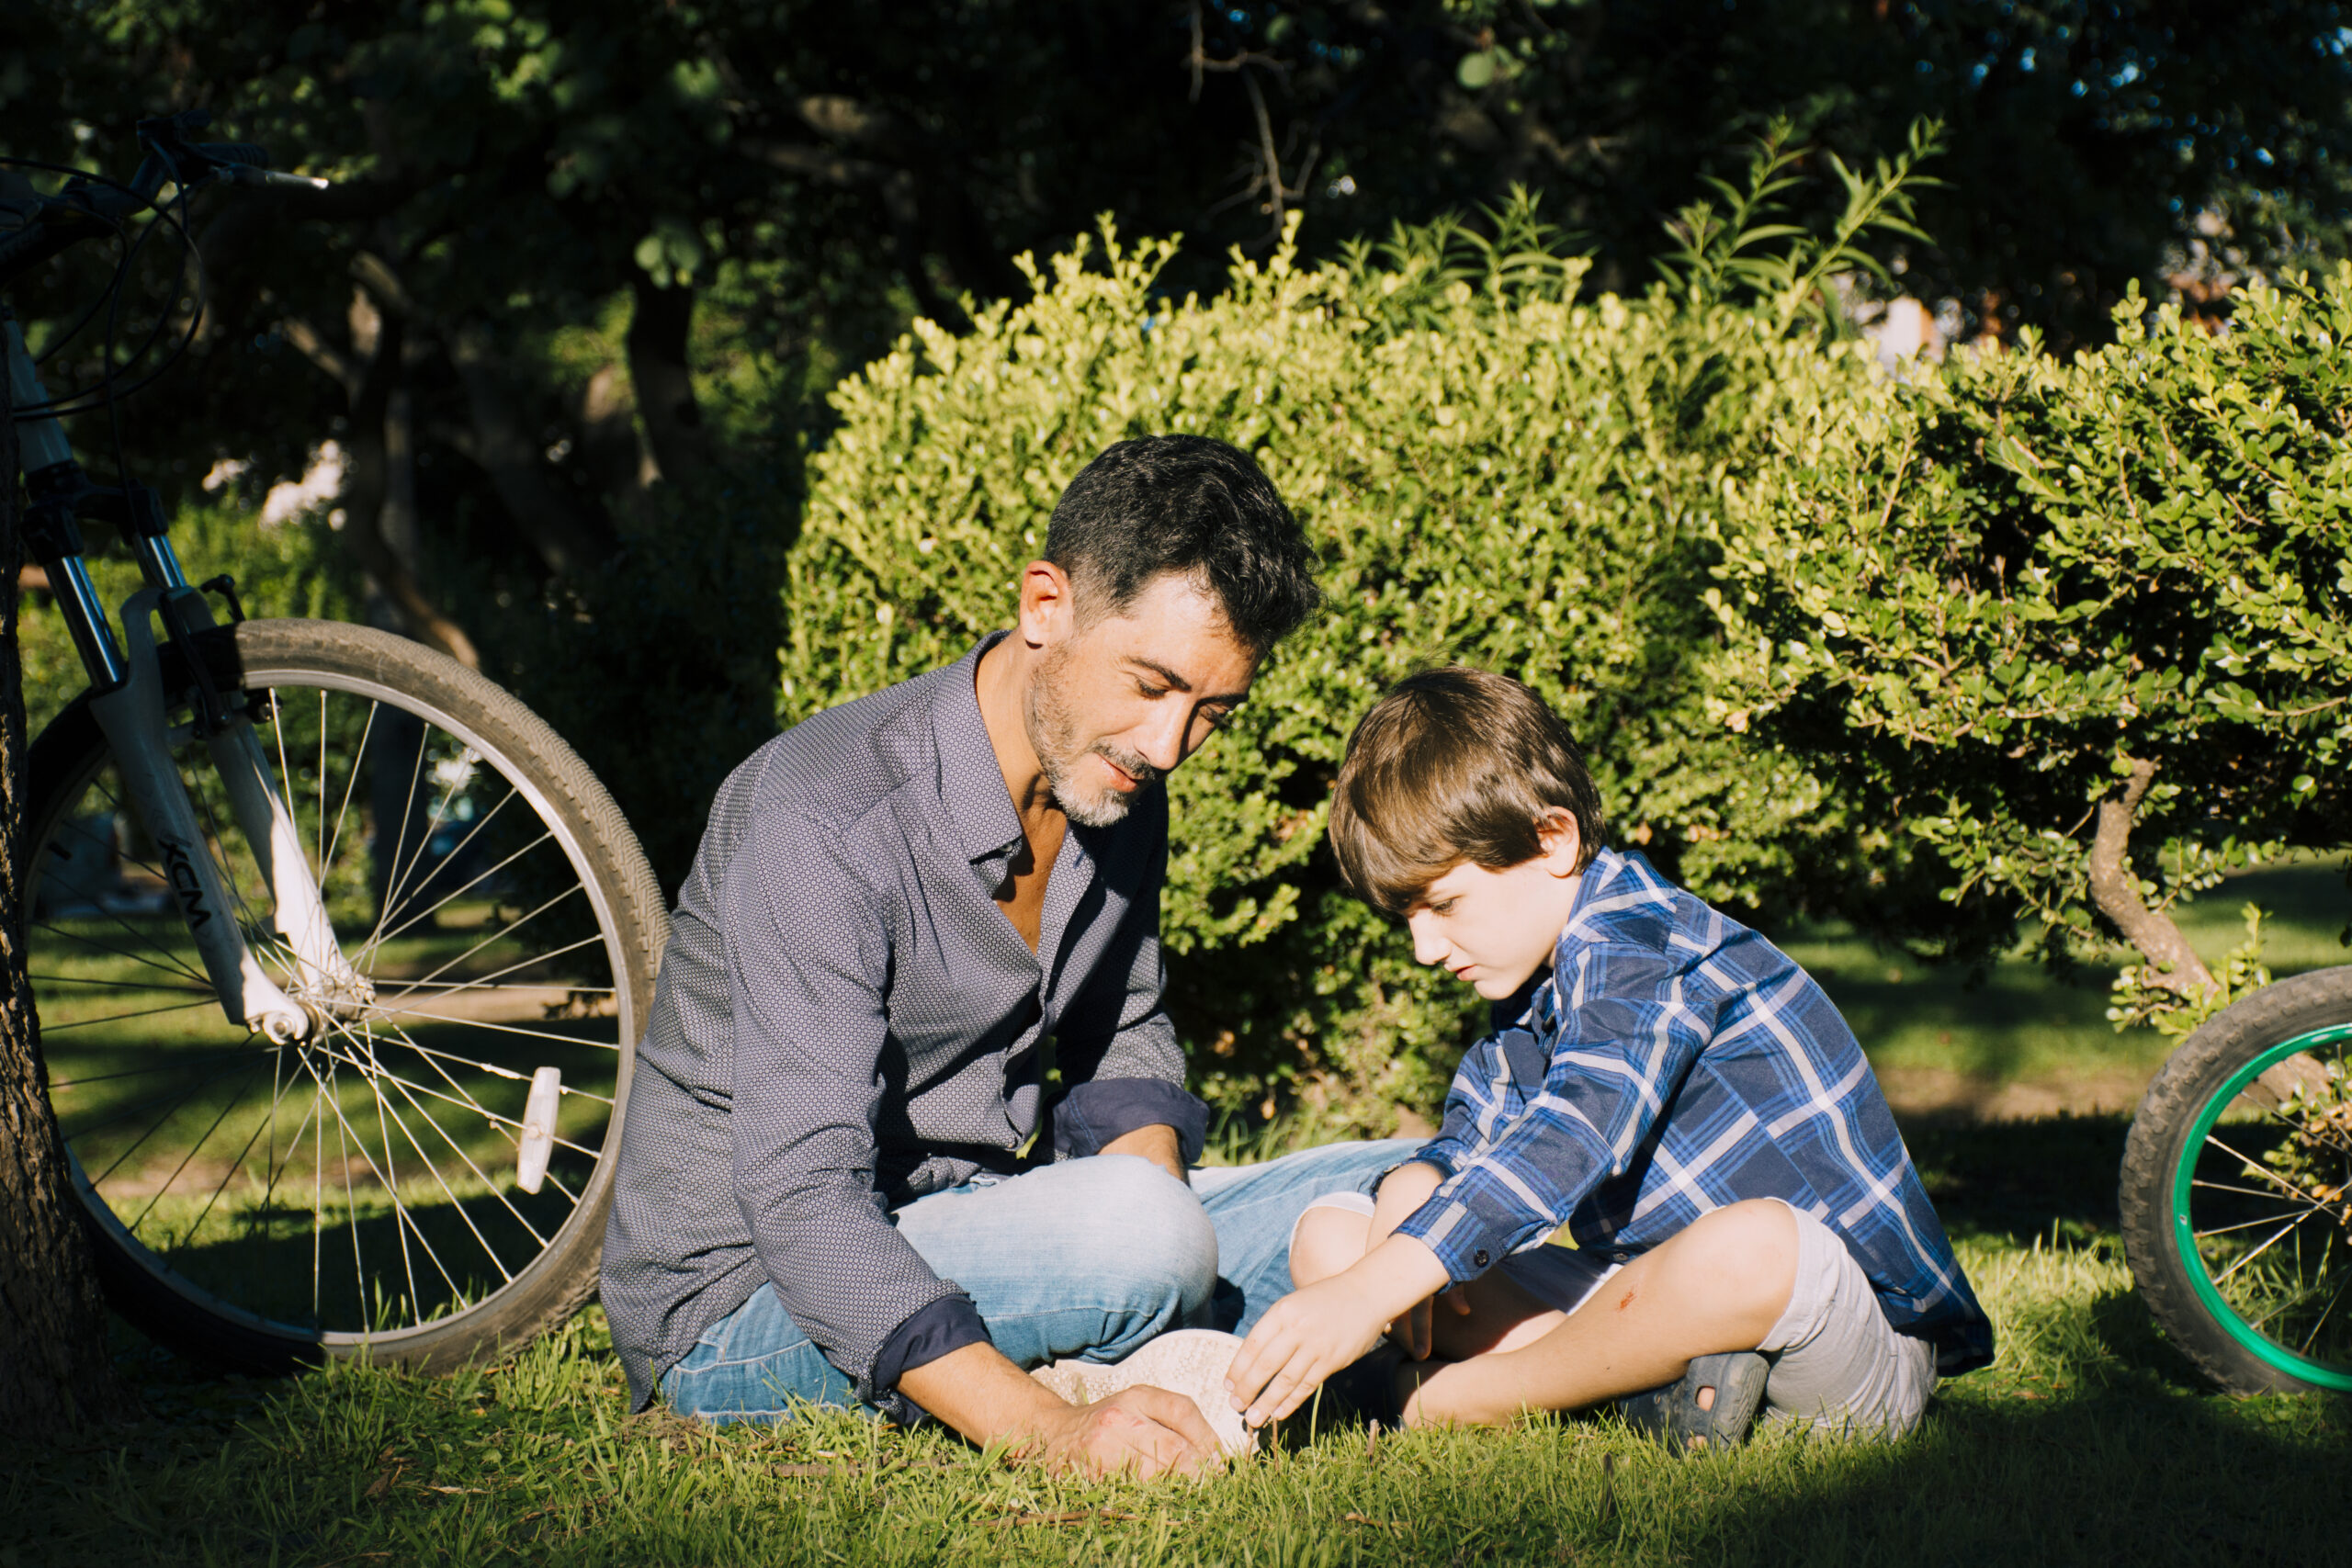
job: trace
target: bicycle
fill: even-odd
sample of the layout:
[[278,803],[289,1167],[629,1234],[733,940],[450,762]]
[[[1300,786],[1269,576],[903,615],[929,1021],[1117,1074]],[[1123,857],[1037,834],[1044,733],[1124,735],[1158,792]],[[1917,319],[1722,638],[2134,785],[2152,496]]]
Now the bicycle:
[[2126,1255],[2143,1299],[2175,1344],[2223,1390],[2237,1393],[2352,1392],[2352,1097],[2346,1080],[2352,1063],[2352,965],[2311,972],[2265,987],[2218,1013],[2183,1043],[2145,1090],[2128,1136],[2119,1195]]
[[[361,1352],[435,1371],[501,1352],[571,1314],[593,1296],[617,1137],[668,920],[656,881],[614,801],[560,738],[516,699],[451,659],[389,633],[338,622],[246,618],[230,579],[187,582],[155,491],[131,481],[97,486],[75,460],[58,416],[117,398],[113,309],[141,243],[167,226],[199,266],[176,213],[207,186],[325,184],[273,171],[259,146],[188,141],[209,118],[199,111],[140,123],[142,163],[127,184],[16,159],[70,177],[54,195],[15,201],[16,231],[0,231],[0,299],[36,265],[91,238],[119,241],[102,384],[51,400],[14,313],[4,312],[13,418],[20,434],[28,552],[45,570],[90,682],[31,746],[26,850],[28,953],[50,1092],[109,1303],[153,1339],[228,1368],[263,1373]],[[135,554],[143,585],[123,604],[119,639],[88,575],[80,524],[110,523]]]

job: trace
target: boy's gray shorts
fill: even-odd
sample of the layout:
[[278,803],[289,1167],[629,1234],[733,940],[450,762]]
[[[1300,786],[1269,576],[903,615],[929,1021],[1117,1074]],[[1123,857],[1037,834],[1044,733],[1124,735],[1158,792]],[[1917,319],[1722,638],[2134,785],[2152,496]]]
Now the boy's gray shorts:
[[[1921,1340],[1897,1333],[1887,1321],[1865,1274],[1838,1235],[1817,1219],[1779,1199],[1797,1222],[1798,1257],[1790,1303],[1758,1348],[1771,1361],[1761,1417],[1770,1424],[1807,1419],[1818,1432],[1888,1439],[1905,1435],[1918,1424],[1937,1379],[1933,1348]],[[1509,1257],[1499,1267],[1529,1293],[1561,1311],[1574,1313],[1621,1265],[1600,1265],[1580,1251],[1544,1244]],[[1342,1192],[1319,1197],[1310,1207],[1336,1208],[1370,1217],[1374,1201],[1361,1193]]]

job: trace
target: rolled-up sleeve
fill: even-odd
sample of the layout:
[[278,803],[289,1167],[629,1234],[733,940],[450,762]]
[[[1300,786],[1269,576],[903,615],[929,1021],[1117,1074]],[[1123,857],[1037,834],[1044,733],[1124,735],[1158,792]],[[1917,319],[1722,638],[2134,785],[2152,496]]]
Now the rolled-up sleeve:
[[[884,1349],[933,1304],[956,1295],[890,1223],[876,1183],[876,1118],[884,1090],[881,1057],[888,1037],[886,1004],[892,919],[886,901],[854,871],[850,847],[794,814],[772,811],[755,822],[724,887],[734,1030],[732,1105],[735,1193],[760,1261],[795,1323],[856,1386],[859,1397],[903,1417],[912,1410],[875,1375]],[[788,864],[791,875],[764,874]]]
[[1710,1036],[1710,1025],[1682,1004],[1679,978],[1660,956],[1641,947],[1594,947],[1578,953],[1579,973],[1556,976],[1561,995],[1584,998],[1566,1006],[1539,1088],[1514,1075],[1510,1051],[1498,1047],[1476,1055],[1491,1078],[1482,1086],[1466,1068],[1455,1080],[1465,1096],[1459,1121],[1450,1101],[1446,1131],[1456,1135],[1433,1142],[1420,1156],[1450,1172],[1432,1197],[1396,1228],[1430,1247],[1453,1280],[1465,1281],[1553,1231],[1600,1182],[1623,1171]]

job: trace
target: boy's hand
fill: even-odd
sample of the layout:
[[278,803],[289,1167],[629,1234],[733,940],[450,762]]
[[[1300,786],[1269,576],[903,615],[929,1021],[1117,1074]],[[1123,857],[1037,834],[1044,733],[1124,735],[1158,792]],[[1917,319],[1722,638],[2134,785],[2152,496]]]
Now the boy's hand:
[[1442,1309],[1455,1316],[1468,1316],[1473,1309],[1465,1292],[1460,1287],[1451,1287],[1416,1303],[1387,1326],[1387,1337],[1413,1360],[1426,1360],[1432,1352],[1436,1313]]
[[[1390,1238],[1396,1226],[1426,1202],[1444,1179],[1444,1173],[1432,1165],[1414,1161],[1392,1171],[1381,1181],[1366,1238],[1367,1254]],[[1388,1337],[1414,1360],[1426,1359],[1432,1350],[1435,1304],[1442,1300],[1455,1315],[1467,1315],[1471,1309],[1466,1297],[1457,1290],[1449,1290],[1418,1303],[1386,1326]]]
[[1227,1379],[1235,1406],[1252,1427],[1283,1417],[1297,1408],[1328,1377],[1363,1357],[1376,1345],[1385,1325],[1448,1283],[1444,1269],[1426,1246],[1410,1237],[1391,1237],[1346,1271],[1281,1299],[1261,1317],[1235,1359]]

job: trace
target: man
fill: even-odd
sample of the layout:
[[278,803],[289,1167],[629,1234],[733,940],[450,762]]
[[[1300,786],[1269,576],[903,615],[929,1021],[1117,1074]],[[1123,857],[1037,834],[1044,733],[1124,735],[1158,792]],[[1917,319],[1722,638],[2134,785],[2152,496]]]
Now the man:
[[[1340,1145],[1239,1172],[1188,1173],[1206,1130],[1163,1007],[1157,906],[1167,851],[1167,799],[1158,785],[1244,701],[1263,653],[1317,607],[1312,551],[1278,494],[1243,453],[1205,437],[1163,436],[1114,445],[1075,479],[1053,513],[1045,556],[1022,571],[1016,623],[951,666],[814,717],[763,747],[725,784],[679,907],[628,1105],[602,1292],[633,1398],[717,1419],[784,1416],[797,1401],[873,1407],[907,1422],[925,1416],[1057,1465],[1149,1474],[1208,1463],[1216,1445],[1198,1405],[1221,1393],[1133,1387],[1083,1408],[1065,1403],[1025,1371],[1058,1358],[1115,1362],[1165,1330],[1237,1316],[1242,1329],[1289,1287],[1290,1227],[1317,1192],[1368,1181],[1403,1158],[1405,1145]],[[1048,1103],[1048,1063],[1068,1089]]]

